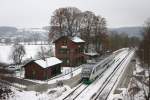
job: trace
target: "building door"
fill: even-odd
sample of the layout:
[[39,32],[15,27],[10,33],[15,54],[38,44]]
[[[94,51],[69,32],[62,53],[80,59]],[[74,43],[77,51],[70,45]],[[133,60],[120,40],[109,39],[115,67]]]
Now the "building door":
[[36,74],[35,70],[32,70],[32,78],[35,79],[36,78]]

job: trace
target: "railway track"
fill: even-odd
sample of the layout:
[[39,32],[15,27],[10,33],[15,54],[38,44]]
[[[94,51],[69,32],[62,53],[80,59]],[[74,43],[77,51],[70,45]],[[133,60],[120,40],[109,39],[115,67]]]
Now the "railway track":
[[[78,98],[79,95],[89,87],[89,85],[86,85],[82,83],[78,86],[77,87],[76,89],[75,89],[61,100],[76,100],[74,99]],[[103,71],[99,76],[92,84],[94,84],[101,78],[103,74],[107,69]],[[114,72],[117,68],[117,67],[114,69]],[[111,65],[110,64],[110,66],[111,66]],[[111,76],[111,75],[110,74],[110,76]],[[96,94],[95,93],[95,95],[96,95]],[[94,96],[94,95],[93,94],[93,96]]]
[[[90,100],[107,100],[109,95],[110,95],[111,92],[115,85],[115,84],[117,81],[119,77],[119,74],[118,76],[114,83],[113,84],[111,88],[109,88],[110,90],[107,89],[108,92],[107,93],[103,93],[102,95],[102,93],[104,90],[108,85],[109,84],[110,84],[112,79],[115,75],[117,71],[118,71],[120,67],[118,66],[121,66],[123,63],[127,58],[127,57],[131,52],[124,57],[126,58],[123,58],[123,59],[117,66],[114,70],[109,76],[107,79],[98,90],[97,93],[93,94],[93,95]],[[120,73],[121,75],[121,72],[125,69],[123,68]]]
[[[111,74],[116,72],[113,72],[116,70],[119,65],[123,60],[124,58],[125,60],[125,57],[123,58],[122,59],[119,63],[117,58],[116,62],[118,62],[118,64],[116,64],[116,66],[113,70],[107,77],[107,78],[102,84],[100,88],[102,88],[107,82],[108,80],[109,82],[109,78],[113,75]],[[93,85],[97,84],[97,83],[99,80],[99,78],[100,80],[102,76],[103,78],[103,74],[106,70],[102,72],[103,73],[99,75],[99,77],[91,84]],[[83,99],[85,95],[81,95],[84,94],[84,92],[81,94],[79,95],[81,96],[77,96],[79,97],[75,99],[77,100],[81,100],[81,97]],[[94,96],[97,96],[97,93],[100,89],[98,91],[93,94],[92,92],[93,96],[92,94],[91,99],[95,100],[97,99],[92,99],[96,97]],[[85,93],[88,92],[88,90],[92,90],[90,88],[86,90]],[[123,55],[117,57],[119,58],[120,60],[120,57]],[[110,65],[111,67],[114,63]],[[125,56],[127,57],[127,53]],[[101,99],[100,98],[100,100],[101,100]]]
[[[74,100],[86,89],[88,89],[86,88],[90,85],[86,85],[82,83],[79,85],[79,86],[70,93],[64,98],[61,100]],[[97,82],[95,81],[99,81],[97,80],[99,79],[103,76],[101,75],[107,70],[105,69],[99,76],[96,80],[93,81],[93,84]]]
[[[75,89],[64,98],[61,100],[74,100],[86,89],[88,89],[86,88],[90,85],[86,85],[82,83],[78,86],[77,87],[76,89]],[[97,83],[95,82],[99,80],[97,79],[99,79],[103,76],[101,75],[106,71],[104,70],[99,76],[96,80],[93,81],[93,83]]]
[[63,100],[75,100],[85,89],[89,86],[82,83],[80,83],[74,90],[62,99]]
[[[86,85],[82,83],[80,85],[70,93],[65,97],[61,100],[74,100],[86,89],[88,89],[86,88],[90,85]],[[97,82],[102,76],[103,74],[107,69],[105,69],[98,77],[97,79],[93,81],[93,84]]]

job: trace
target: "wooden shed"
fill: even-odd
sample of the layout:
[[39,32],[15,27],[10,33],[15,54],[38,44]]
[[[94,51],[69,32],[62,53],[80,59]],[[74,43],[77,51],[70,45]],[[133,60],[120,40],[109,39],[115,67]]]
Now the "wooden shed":
[[25,70],[25,78],[32,79],[41,80],[45,80],[55,76],[61,73],[61,63],[63,62],[55,57],[49,57],[51,58],[47,58],[43,60],[44,59],[35,60],[31,61],[23,66]]
[[74,67],[81,64],[85,62],[84,47],[84,45],[85,41],[78,37],[73,37],[63,36],[54,41],[55,45],[55,56],[63,61],[62,66],[69,67]]

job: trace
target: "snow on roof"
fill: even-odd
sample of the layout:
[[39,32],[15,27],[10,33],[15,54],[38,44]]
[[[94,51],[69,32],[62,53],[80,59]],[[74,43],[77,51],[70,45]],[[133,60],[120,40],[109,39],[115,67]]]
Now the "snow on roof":
[[75,38],[74,36],[71,40],[76,43],[79,43],[86,42],[80,38],[76,36]]
[[62,63],[62,61],[55,57],[50,57],[52,58],[47,58],[44,60],[42,59],[34,61],[36,63],[42,67],[45,68],[58,64]]
[[92,56],[100,55],[96,52],[87,52],[89,53],[85,53],[85,55]]

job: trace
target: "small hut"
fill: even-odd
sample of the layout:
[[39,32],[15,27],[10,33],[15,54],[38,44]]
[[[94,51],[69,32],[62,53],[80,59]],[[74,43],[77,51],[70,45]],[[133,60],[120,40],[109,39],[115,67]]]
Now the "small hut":
[[23,66],[25,70],[25,78],[32,79],[41,80],[45,80],[55,76],[61,73],[61,65],[62,61],[55,57],[52,57],[43,59],[35,60],[29,62]]

